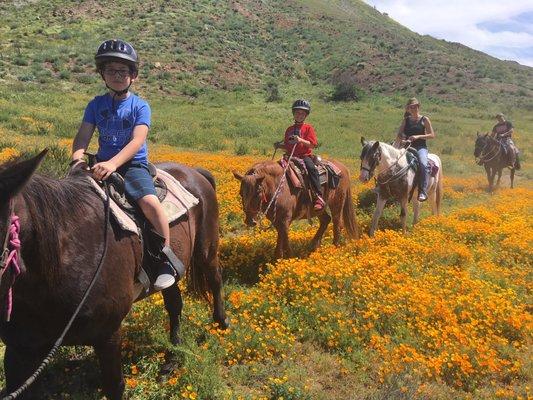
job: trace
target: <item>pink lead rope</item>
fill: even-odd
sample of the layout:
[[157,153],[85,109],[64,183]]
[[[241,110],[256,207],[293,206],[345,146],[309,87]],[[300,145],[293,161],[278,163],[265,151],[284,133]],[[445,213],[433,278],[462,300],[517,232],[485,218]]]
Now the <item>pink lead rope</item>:
[[13,269],[12,274],[12,281],[8,293],[6,308],[6,321],[9,323],[12,309],[12,293],[13,291],[12,286],[16,278],[21,272],[19,267],[21,243],[19,238],[20,226],[19,217],[13,214],[11,216],[11,221],[8,235],[9,239],[7,247],[7,256],[3,268],[0,272],[1,277],[11,265]]

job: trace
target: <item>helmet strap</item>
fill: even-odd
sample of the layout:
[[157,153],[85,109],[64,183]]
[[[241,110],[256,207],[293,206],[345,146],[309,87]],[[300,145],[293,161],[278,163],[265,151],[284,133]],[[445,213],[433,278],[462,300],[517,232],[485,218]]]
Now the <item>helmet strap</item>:
[[118,91],[112,88],[106,83],[106,87],[113,92],[114,92],[114,96],[112,97],[119,96],[119,97],[125,94],[129,91],[130,85],[131,87],[132,82],[130,82],[130,83],[127,88],[126,88],[122,90]]

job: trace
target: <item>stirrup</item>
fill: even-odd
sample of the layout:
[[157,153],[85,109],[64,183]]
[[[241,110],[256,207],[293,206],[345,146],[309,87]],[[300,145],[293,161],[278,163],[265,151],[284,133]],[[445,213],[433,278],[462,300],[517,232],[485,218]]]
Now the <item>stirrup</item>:
[[174,270],[178,277],[178,279],[181,279],[185,274],[185,267],[181,260],[178,259],[178,258],[173,251],[169,246],[164,246],[162,250],[163,255],[164,254],[168,261],[170,265]]

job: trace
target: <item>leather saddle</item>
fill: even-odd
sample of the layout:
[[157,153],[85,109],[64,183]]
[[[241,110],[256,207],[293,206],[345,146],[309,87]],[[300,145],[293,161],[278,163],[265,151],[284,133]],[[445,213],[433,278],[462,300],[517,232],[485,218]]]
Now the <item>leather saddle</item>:
[[[412,148],[408,148],[406,156],[408,162],[417,174],[418,174],[420,163],[416,149]],[[430,177],[436,177],[438,173],[439,168],[432,159],[428,158],[428,165],[430,174]]]
[[[109,196],[115,203],[137,226],[138,230],[138,234],[143,244],[143,258],[141,267],[136,278],[143,287],[146,294],[151,286],[149,281],[153,281],[155,271],[153,266],[163,262],[169,262],[175,270],[179,280],[185,273],[185,267],[181,260],[179,260],[170,247],[164,245],[165,238],[155,231],[138,206],[127,198],[124,179],[119,173],[115,172],[109,176],[107,180]],[[148,169],[153,180],[157,197],[161,203],[167,197],[168,189],[167,185],[164,180],[158,177],[158,171],[154,164],[148,163]],[[88,165],[90,169],[96,162],[96,158],[94,154],[85,153],[88,157]]]
[[[123,177],[115,171],[108,179],[110,196],[122,209],[135,219],[138,218],[137,206],[129,201],[125,193],[125,185]],[[168,190],[167,186],[163,180],[157,177],[157,169],[152,163],[148,163],[148,169],[153,180],[156,191],[156,195],[161,203],[165,199]],[[143,218],[142,211],[140,217]]]
[[[287,157],[283,157],[280,161],[280,165],[284,168],[289,164],[286,174],[288,180],[294,188],[309,190],[311,187],[309,175],[307,169],[303,160],[293,157],[288,163]],[[318,156],[312,156],[313,160],[319,174],[319,181],[321,186],[326,185],[330,188],[337,188],[341,171],[334,164],[329,161],[323,160]]]

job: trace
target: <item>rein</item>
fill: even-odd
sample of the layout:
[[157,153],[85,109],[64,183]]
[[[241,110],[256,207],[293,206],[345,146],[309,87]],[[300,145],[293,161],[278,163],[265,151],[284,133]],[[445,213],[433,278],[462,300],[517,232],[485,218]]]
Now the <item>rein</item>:
[[60,336],[56,341],[48,354],[36,370],[18,389],[4,397],[0,400],[11,400],[15,399],[27,389],[37,378],[51,361],[53,357],[61,345],[65,337],[91,291],[100,273],[103,261],[107,253],[107,245],[108,229],[110,213],[110,197],[108,184],[104,180],[105,191],[107,196],[104,205],[104,236],[103,240],[104,246],[97,268],[94,275],[81,300]]
[[[389,183],[396,180],[400,178],[407,172],[410,166],[409,164],[401,169],[397,173],[392,175],[389,179],[384,182],[380,181],[380,177],[383,177],[390,170],[397,165],[402,157],[406,155],[408,150],[411,146],[409,145],[402,154],[399,155],[395,161],[395,162],[390,165],[384,170],[379,173],[375,178],[377,182],[382,185]],[[375,169],[377,164],[381,159],[381,148],[379,157],[373,156],[374,163],[369,169],[361,165],[361,169],[367,171],[369,174],[371,176]]]
[[494,155],[493,155],[488,159],[484,159],[484,152],[487,146],[491,145],[490,139],[489,142],[485,144],[485,145],[481,151],[481,154],[479,158],[479,162],[482,163],[486,163],[493,160],[494,159],[499,155],[501,151],[502,145],[499,140],[495,140],[496,144],[498,145],[495,151]]
[[[287,164],[283,170],[282,176],[279,183],[274,192],[265,210],[266,211],[262,211],[262,204],[266,203],[266,195],[264,189],[262,189],[262,196],[260,200],[260,204],[258,216],[261,221],[265,215],[266,216],[270,208],[277,198],[277,197],[281,191],[281,188],[285,180],[287,170],[290,166],[290,162],[293,156],[296,146],[293,146],[291,153],[287,161]],[[274,214],[270,225],[271,227],[276,216],[276,207],[274,207]]]

